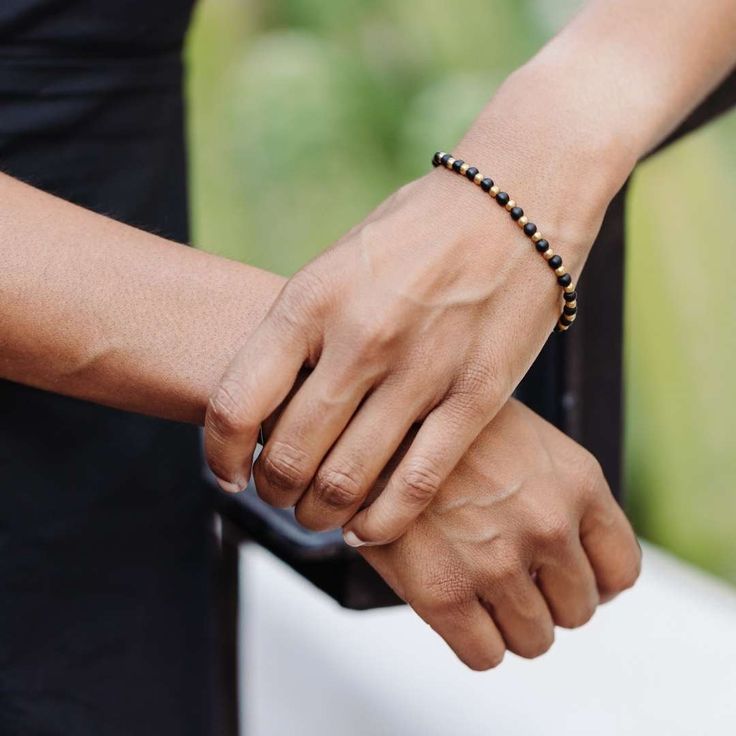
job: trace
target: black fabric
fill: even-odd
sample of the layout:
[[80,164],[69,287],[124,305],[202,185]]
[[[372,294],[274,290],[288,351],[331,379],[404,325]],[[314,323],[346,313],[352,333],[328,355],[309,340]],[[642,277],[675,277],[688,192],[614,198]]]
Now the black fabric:
[[[209,561],[212,547],[210,501],[202,489],[199,441],[195,428],[115,411],[0,381],[0,736],[201,736],[210,732],[211,696]],[[184,242],[188,239],[180,52],[192,5],[191,0],[1,0],[0,5],[0,167],[5,172],[92,209]]]

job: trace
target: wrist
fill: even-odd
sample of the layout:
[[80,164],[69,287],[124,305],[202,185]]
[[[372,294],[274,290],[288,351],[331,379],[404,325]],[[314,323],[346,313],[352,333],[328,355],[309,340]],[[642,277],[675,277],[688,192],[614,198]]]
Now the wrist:
[[[452,150],[453,154],[477,167],[520,203],[554,246],[569,257],[564,260],[577,269],[582,267],[609,203],[626,180],[637,160],[637,152],[629,140],[619,135],[617,127],[604,125],[597,111],[587,111],[576,86],[565,84],[568,76],[553,68],[553,61],[533,61],[518,70],[507,79],[458,145]],[[447,182],[446,172],[439,171],[432,175],[443,180],[442,186],[460,188],[461,182]],[[482,207],[477,212],[483,218]]]

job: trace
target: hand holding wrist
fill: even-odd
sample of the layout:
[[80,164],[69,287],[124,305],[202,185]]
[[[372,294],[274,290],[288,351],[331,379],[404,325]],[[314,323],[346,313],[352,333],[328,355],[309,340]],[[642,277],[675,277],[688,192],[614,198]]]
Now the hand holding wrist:
[[[432,498],[480,430],[493,418],[530,366],[561,314],[561,290],[547,267],[509,216],[478,189],[449,172],[438,170],[402,188],[335,245],[294,277],[287,285],[272,310],[235,359],[215,394],[208,417],[209,458],[215,473],[226,481],[247,470],[260,423],[286,399],[303,364],[315,369],[285,408],[255,468],[259,493],[276,506],[299,504],[298,519],[314,529],[342,525],[358,511],[375,480],[413,423],[421,422],[420,431],[382,494],[371,507],[351,521],[349,529],[365,542],[384,543],[399,536]],[[625,177],[617,167],[602,166],[592,146],[574,146],[558,114],[555,127],[539,115],[529,115],[529,100],[516,90],[518,76],[506,84],[455,152],[485,170],[520,200],[576,281],[609,201]],[[260,356],[254,367],[249,356]]]

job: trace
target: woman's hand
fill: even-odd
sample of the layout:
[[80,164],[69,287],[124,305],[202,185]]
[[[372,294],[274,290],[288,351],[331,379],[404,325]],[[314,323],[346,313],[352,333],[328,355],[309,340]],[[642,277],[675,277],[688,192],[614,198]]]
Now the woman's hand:
[[421,516],[398,541],[386,546],[360,547],[361,553],[402,598],[445,639],[462,661],[475,670],[489,669],[500,663],[506,649],[528,658],[538,656],[552,646],[555,625],[571,629],[587,622],[599,604],[634,584],[640,571],[641,553],[632,529],[611,494],[597,461],[585,450],[516,400],[510,400],[477,440]]
[[[401,189],[335,245],[290,280],[265,319],[236,356],[211,399],[206,422],[206,450],[211,467],[227,488],[244,487],[261,423],[287,398],[303,365],[313,370],[284,408],[254,469],[260,496],[275,506],[297,506],[300,520],[312,529],[340,526],[354,515],[413,423],[422,422],[418,435],[361,529],[365,542],[387,542],[398,537],[427,505],[483,427],[493,418],[533,362],[561,314],[561,290],[548,266],[506,212],[476,186],[450,172],[439,169]],[[574,137],[568,119],[571,100],[558,101],[545,86],[545,77],[527,71],[511,77],[454,153],[482,169],[518,201],[577,278],[609,201],[634,163],[577,111]],[[538,102],[548,103],[545,116],[528,115],[528,99],[536,85]]]

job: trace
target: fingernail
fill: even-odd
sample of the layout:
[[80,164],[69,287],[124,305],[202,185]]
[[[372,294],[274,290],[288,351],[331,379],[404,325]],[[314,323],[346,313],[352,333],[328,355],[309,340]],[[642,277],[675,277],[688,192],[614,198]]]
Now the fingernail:
[[240,484],[226,481],[216,476],[215,477],[221,488],[227,493],[234,494],[244,490],[247,485],[247,483]]
[[357,548],[365,545],[366,543],[362,540],[352,531],[347,531],[343,533],[343,538],[346,544],[351,547]]

